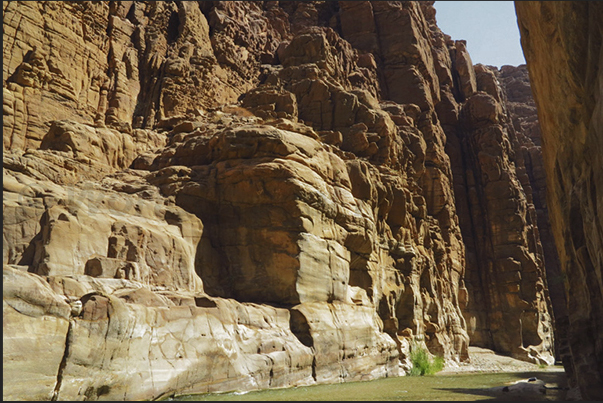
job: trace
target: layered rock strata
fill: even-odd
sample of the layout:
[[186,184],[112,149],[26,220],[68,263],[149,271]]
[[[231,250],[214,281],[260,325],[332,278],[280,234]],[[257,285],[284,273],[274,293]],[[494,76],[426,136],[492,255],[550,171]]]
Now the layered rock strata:
[[563,284],[563,275],[560,268],[558,255],[549,219],[548,208],[546,200],[546,175],[542,153],[542,143],[540,126],[538,122],[537,110],[532,93],[526,64],[517,67],[509,66],[502,66],[498,78],[507,100],[506,104],[511,116],[517,140],[514,144],[515,152],[525,168],[524,175],[520,176],[523,188],[529,190],[528,199],[531,199],[536,212],[538,233],[541,241],[547,287],[545,289],[549,294],[554,315],[555,353],[555,359],[567,362],[569,351],[566,334],[557,330],[566,326],[567,316],[567,310],[565,294]]
[[430,2],[4,2],[3,123],[4,399],[151,399],[173,394],[252,389],[371,379],[402,375],[409,366],[409,349],[415,344],[453,361],[466,360],[469,341],[530,361],[550,363],[552,346],[543,254],[532,196],[515,152],[518,137],[494,71],[473,65],[462,41],[454,42],[437,28],[434,9]]
[[602,268],[603,219],[600,212],[603,207],[602,187],[603,155],[602,101],[603,87],[603,57],[602,34],[603,8],[600,3],[546,2],[515,2],[522,44],[527,63],[542,132],[544,166],[547,173],[547,200],[552,228],[559,256],[567,306],[567,323],[558,330],[565,333],[569,343],[570,353],[563,363],[574,384],[578,386],[585,400],[603,400],[603,279]]
[[[457,201],[462,204],[460,217],[468,257],[466,282],[470,291],[469,305],[466,311],[472,343],[524,359],[553,351],[553,319],[551,315],[545,267],[552,269],[558,260],[553,250],[546,258],[540,238],[541,230],[547,234],[546,205],[541,205],[539,197],[545,193],[540,148],[531,139],[538,141],[537,122],[534,117],[535,111],[529,104],[531,100],[529,84],[522,86],[523,98],[507,98],[519,91],[516,81],[527,78],[525,69],[504,66],[501,70],[477,64],[475,68],[475,91],[463,104],[460,115],[460,126],[447,129],[451,139],[451,151],[461,155],[463,161],[455,166],[458,172]],[[512,323],[518,331],[512,333],[506,328]],[[546,361],[552,364],[553,356],[547,355]]]

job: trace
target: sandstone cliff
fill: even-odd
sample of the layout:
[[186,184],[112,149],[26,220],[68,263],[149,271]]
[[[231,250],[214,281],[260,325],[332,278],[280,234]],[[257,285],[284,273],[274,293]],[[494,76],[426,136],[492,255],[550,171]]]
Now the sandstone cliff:
[[[519,358],[537,354],[530,345],[551,352],[553,321],[548,309],[550,305],[545,268],[554,267],[558,259],[553,249],[546,258],[539,235],[548,231],[546,206],[541,204],[538,197],[545,194],[544,176],[540,148],[531,139],[539,140],[535,108],[530,107],[531,96],[525,66],[517,68],[506,66],[499,70],[478,64],[475,68],[477,91],[464,103],[458,126],[448,126],[450,154],[460,160],[452,167],[457,174],[455,183],[460,222],[467,251],[467,270],[466,281],[469,292],[469,303],[465,313],[470,322],[470,336],[473,344],[509,354]],[[517,331],[509,331],[508,325],[514,326]],[[538,212],[543,217],[538,221]],[[525,96],[517,97],[518,92]]]
[[508,78],[514,71],[473,65],[462,41],[453,41],[439,30],[431,2],[7,2],[3,3],[3,169],[4,399],[150,399],[169,394],[252,389],[401,376],[408,367],[408,350],[416,343],[449,360],[466,360],[469,342],[537,363],[553,363],[552,319],[545,271],[550,259],[543,245],[546,217],[538,135],[532,115],[522,114],[531,100],[513,98]]
[[583,398],[587,400],[603,400],[603,394],[603,263],[603,219],[600,213],[603,206],[603,125],[603,56],[602,35],[603,8],[599,2],[515,2],[522,43],[528,66],[542,131],[544,166],[547,173],[547,199],[552,229],[559,254],[560,265],[567,303],[567,311],[559,315],[563,323],[558,329],[568,340],[570,350],[562,360],[567,372],[579,387]]

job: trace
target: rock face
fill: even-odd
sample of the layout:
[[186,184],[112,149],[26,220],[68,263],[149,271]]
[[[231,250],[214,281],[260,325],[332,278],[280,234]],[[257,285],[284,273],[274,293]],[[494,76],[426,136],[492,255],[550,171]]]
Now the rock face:
[[563,284],[563,277],[549,219],[546,197],[546,176],[541,148],[541,134],[536,107],[532,94],[526,64],[518,67],[503,66],[498,77],[507,100],[506,104],[512,118],[513,126],[518,140],[514,144],[516,155],[525,168],[521,168],[523,173],[520,177],[527,196],[533,203],[537,219],[537,227],[542,247],[541,255],[545,262],[546,278],[548,286],[548,290],[554,314],[555,352],[556,359],[563,361],[568,361],[569,348],[565,333],[557,330],[566,327],[567,315],[566,299]]
[[[537,161],[541,161],[538,147],[534,147],[528,152],[528,139],[518,137],[511,120],[514,113],[507,108],[505,92],[497,83],[499,72],[478,64],[476,68],[476,91],[468,97],[461,109],[458,128],[448,132],[460,149],[463,163],[456,166],[458,170],[464,169],[464,182],[459,179],[457,197],[458,203],[465,203],[466,215],[460,215],[468,254],[467,279],[470,300],[466,315],[470,325],[470,336],[475,345],[489,348],[520,358],[539,357],[551,351],[552,335],[552,322],[547,308],[550,303],[546,288],[546,276],[544,272],[544,257],[541,245],[530,177],[526,171],[525,156],[531,153]],[[550,356],[545,359],[551,364],[554,359]],[[507,330],[509,326],[516,328],[515,332]]]
[[439,30],[431,2],[8,2],[4,4],[3,77],[3,235],[4,399],[151,399],[175,394],[252,389],[371,379],[402,375],[409,367],[409,350],[419,345],[452,361],[467,361],[469,342],[535,363],[552,363],[554,355],[551,310],[545,273],[557,258],[543,246],[547,230],[538,131],[522,69],[473,66],[463,41],[453,41]]
[[599,213],[603,207],[603,111],[602,29],[603,7],[598,3],[591,2],[581,3],[515,2],[524,52],[527,61],[542,130],[544,165],[547,175],[547,199],[553,233],[559,253],[561,271],[563,275],[567,305],[567,323],[558,331],[566,333],[571,354],[563,361],[566,369],[586,400],[603,400],[603,294],[602,271],[603,218]]

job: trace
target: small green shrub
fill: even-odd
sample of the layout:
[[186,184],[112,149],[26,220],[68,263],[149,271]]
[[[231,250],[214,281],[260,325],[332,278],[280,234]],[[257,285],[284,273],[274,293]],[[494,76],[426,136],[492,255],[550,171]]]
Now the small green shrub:
[[432,364],[433,374],[434,374],[442,370],[443,370],[445,362],[444,358],[440,356],[435,356]]
[[424,349],[419,347],[412,347],[410,356],[412,365],[408,375],[413,376],[432,375],[442,370],[444,366],[444,361],[443,357],[437,356],[432,360],[430,360],[428,352]]

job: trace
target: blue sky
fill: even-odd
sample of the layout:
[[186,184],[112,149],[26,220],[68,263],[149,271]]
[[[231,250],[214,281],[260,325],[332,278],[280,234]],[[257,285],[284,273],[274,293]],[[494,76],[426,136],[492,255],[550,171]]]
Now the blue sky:
[[450,35],[453,40],[465,39],[467,43],[467,48],[474,64],[480,63],[500,67],[504,65],[511,65],[515,66],[526,63],[521,49],[520,38],[513,1],[435,1],[437,24],[444,33]]

